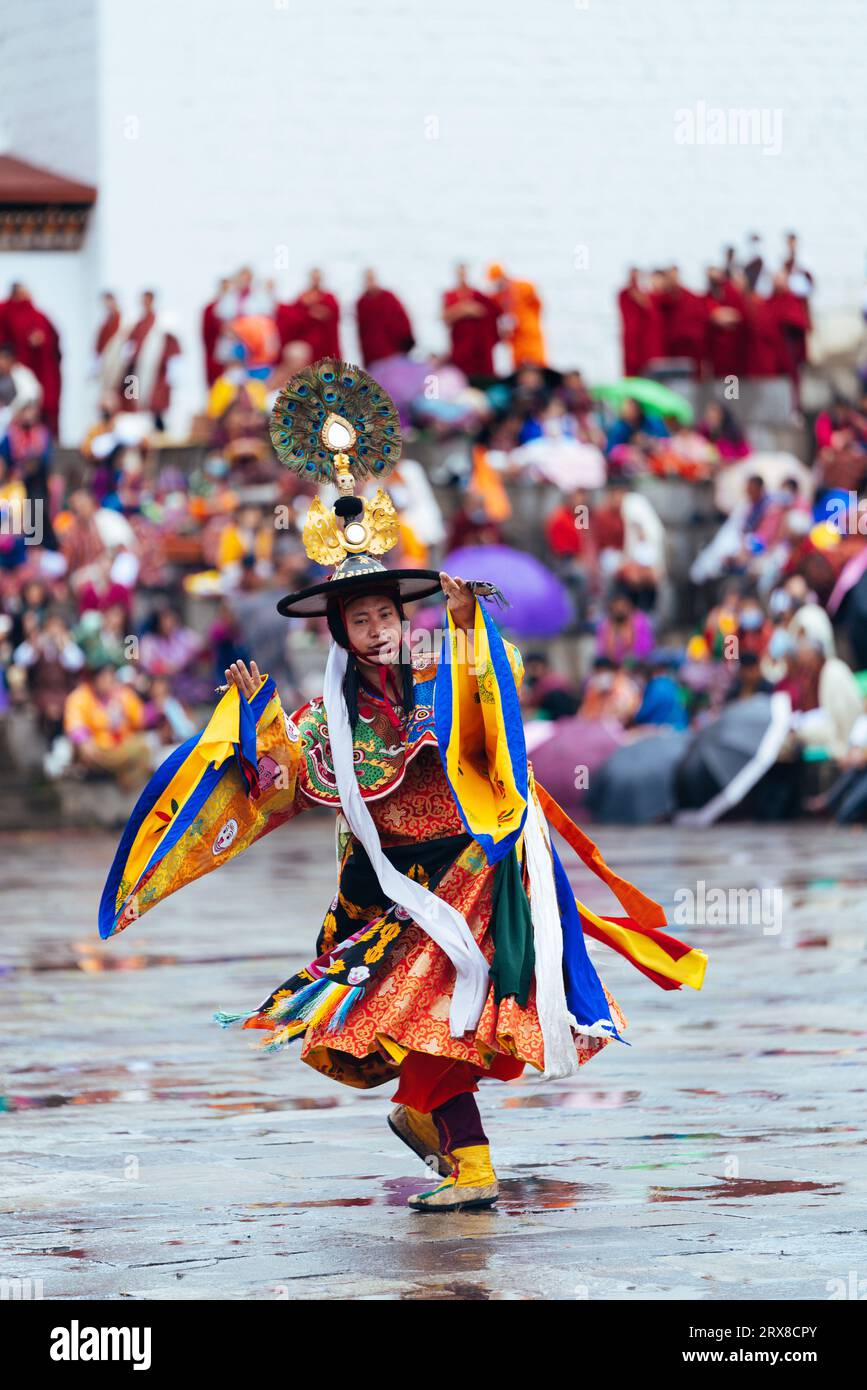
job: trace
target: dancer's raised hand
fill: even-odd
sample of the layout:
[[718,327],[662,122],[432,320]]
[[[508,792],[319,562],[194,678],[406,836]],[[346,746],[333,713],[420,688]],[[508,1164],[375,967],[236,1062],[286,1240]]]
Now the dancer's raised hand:
[[258,689],[262,679],[256,662],[251,660],[249,670],[243,661],[239,660],[232,663],[229,668],[225,669],[226,684],[225,689],[227,689],[233,684],[237,686],[241,694],[250,699]]

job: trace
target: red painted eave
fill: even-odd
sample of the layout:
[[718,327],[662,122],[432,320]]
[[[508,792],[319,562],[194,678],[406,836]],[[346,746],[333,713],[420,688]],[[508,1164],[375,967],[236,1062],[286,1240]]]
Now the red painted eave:
[[0,206],[45,205],[64,205],[93,206],[97,196],[97,190],[93,186],[75,181],[11,156],[0,154]]

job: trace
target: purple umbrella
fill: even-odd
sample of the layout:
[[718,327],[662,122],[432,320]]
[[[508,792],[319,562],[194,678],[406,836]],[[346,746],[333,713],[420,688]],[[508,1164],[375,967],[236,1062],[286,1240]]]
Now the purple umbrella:
[[517,636],[543,638],[557,635],[572,620],[572,608],[567,590],[556,576],[532,555],[505,546],[493,545],[460,548],[450,553],[443,562],[442,568],[451,575],[466,580],[481,580],[489,582],[501,589],[510,606],[502,610],[494,610],[498,623]]
[[[536,779],[567,812],[573,813],[583,808],[593,774],[608,758],[626,742],[626,735],[622,727],[614,720],[590,720],[576,716],[550,722],[551,736],[534,748],[529,754]],[[535,720],[528,728],[534,728]]]
[[369,372],[393,400],[403,425],[410,423],[410,404],[423,390],[431,369],[428,364],[417,362],[404,355],[395,355],[370,364]]

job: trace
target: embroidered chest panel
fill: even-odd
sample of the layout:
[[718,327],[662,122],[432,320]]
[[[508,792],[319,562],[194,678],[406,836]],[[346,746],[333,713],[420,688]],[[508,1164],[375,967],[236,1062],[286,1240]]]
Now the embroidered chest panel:
[[[402,782],[408,765],[422,747],[436,744],[433,708],[434,679],[415,682],[416,706],[397,729],[389,719],[385,702],[378,697],[359,694],[359,718],[354,735],[354,757],[356,778],[363,798],[367,800],[385,796]],[[303,754],[299,777],[302,792],[310,799],[320,804],[339,806],[340,802],[336,783],[324,703],[317,697],[295,713],[293,719],[301,735]]]

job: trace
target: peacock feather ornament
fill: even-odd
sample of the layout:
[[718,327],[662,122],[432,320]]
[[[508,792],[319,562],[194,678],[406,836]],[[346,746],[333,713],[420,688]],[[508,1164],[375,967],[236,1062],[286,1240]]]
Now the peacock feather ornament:
[[[277,610],[285,616],[324,616],[331,598],[358,594],[387,582],[404,601],[429,597],[441,590],[439,573],[433,570],[387,569],[379,558],[397,543],[400,528],[396,511],[388,494],[380,487],[371,499],[354,496],[356,485],[386,477],[399,460],[401,448],[400,420],[391,398],[370,375],[353,365],[327,357],[302,371],[285,385],[273,406],[270,431],[275,451],[280,460],[308,484],[333,484],[340,495],[331,509],[317,497],[311,504],[301,536],[308,557],[323,566],[335,566],[330,579],[280,599]],[[473,586],[477,593],[492,593],[492,586],[481,583]]]
[[279,394],[271,415],[271,437],[276,453],[283,463],[309,483],[335,483],[341,492],[352,492],[347,475],[355,482],[384,478],[398,462],[401,449],[401,434],[398,414],[390,397],[369,374],[351,364],[325,358],[292,378]]

